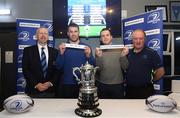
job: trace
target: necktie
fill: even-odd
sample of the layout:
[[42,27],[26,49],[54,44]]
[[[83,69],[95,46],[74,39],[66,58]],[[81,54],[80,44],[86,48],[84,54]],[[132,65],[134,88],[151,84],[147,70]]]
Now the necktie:
[[47,72],[47,68],[46,57],[44,50],[44,47],[42,47],[41,50],[41,63],[44,77],[46,77]]

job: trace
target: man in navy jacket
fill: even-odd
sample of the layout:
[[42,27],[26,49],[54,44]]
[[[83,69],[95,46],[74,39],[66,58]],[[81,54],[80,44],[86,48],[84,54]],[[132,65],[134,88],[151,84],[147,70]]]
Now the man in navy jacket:
[[[35,45],[28,47],[24,49],[22,63],[23,73],[27,83],[25,90],[25,91],[29,96],[34,97],[54,97],[55,93],[55,89],[57,78],[57,72],[55,66],[55,60],[58,52],[57,50],[53,48],[48,46],[48,40],[49,34],[48,36],[48,31],[46,28],[40,27],[42,28],[37,29],[36,35],[37,39],[37,45]],[[44,48],[44,52],[45,52],[47,67],[48,65],[46,72],[47,73],[45,77],[43,74],[43,72],[41,62],[41,51],[42,46]]]

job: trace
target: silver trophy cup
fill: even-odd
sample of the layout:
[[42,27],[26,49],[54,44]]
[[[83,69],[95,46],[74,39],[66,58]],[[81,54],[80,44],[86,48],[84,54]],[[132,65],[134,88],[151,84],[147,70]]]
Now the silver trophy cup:
[[[83,64],[80,68],[78,67],[74,67],[73,70],[73,74],[80,85],[79,95],[78,99],[78,103],[77,103],[79,107],[75,109],[75,113],[80,116],[85,117],[93,117],[101,115],[102,111],[101,109],[97,108],[99,105],[98,101],[97,88],[95,85],[95,74],[98,67],[94,67],[87,62],[86,63],[83,67]],[[81,78],[80,80],[76,74],[76,73],[78,70],[81,74]]]

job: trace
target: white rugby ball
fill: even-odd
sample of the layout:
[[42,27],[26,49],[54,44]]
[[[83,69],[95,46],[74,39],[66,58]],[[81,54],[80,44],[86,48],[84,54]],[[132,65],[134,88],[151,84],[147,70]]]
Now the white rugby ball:
[[176,101],[169,97],[164,95],[155,95],[148,97],[145,102],[148,107],[152,110],[154,111],[163,113],[172,111],[174,109],[178,106],[177,105]]
[[14,95],[12,96],[11,96],[4,100],[3,106],[5,110],[11,113],[23,113],[28,111],[32,108],[34,104],[34,100],[30,97],[26,95]]
[[180,93],[172,93],[167,96],[173,99],[177,102],[177,110],[179,110],[180,112]]

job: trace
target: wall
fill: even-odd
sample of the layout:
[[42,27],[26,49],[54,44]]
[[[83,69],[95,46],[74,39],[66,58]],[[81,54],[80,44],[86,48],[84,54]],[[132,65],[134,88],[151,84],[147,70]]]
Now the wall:
[[[38,19],[51,20],[52,18],[52,1],[54,0],[0,0],[0,4],[2,9],[5,5],[5,7],[13,9],[12,10],[12,15],[10,16],[0,16],[0,22],[15,22],[16,20],[16,18],[23,18]],[[4,1],[6,1],[5,3],[4,5]]]
[[168,8],[169,4],[169,1],[171,0],[122,0],[122,10],[127,10],[127,16],[130,17],[135,15],[141,13],[145,12],[145,5],[167,5]]
[[[16,60],[16,56],[15,52],[16,46],[16,32],[11,30],[7,31],[2,31],[0,27],[0,39],[1,55],[1,80],[0,84],[1,84],[0,86],[2,90],[0,93],[0,107],[1,105],[1,100],[10,96],[16,93],[16,62],[15,64]],[[6,63],[5,58],[5,52],[7,52],[8,51],[13,51],[13,63]]]

